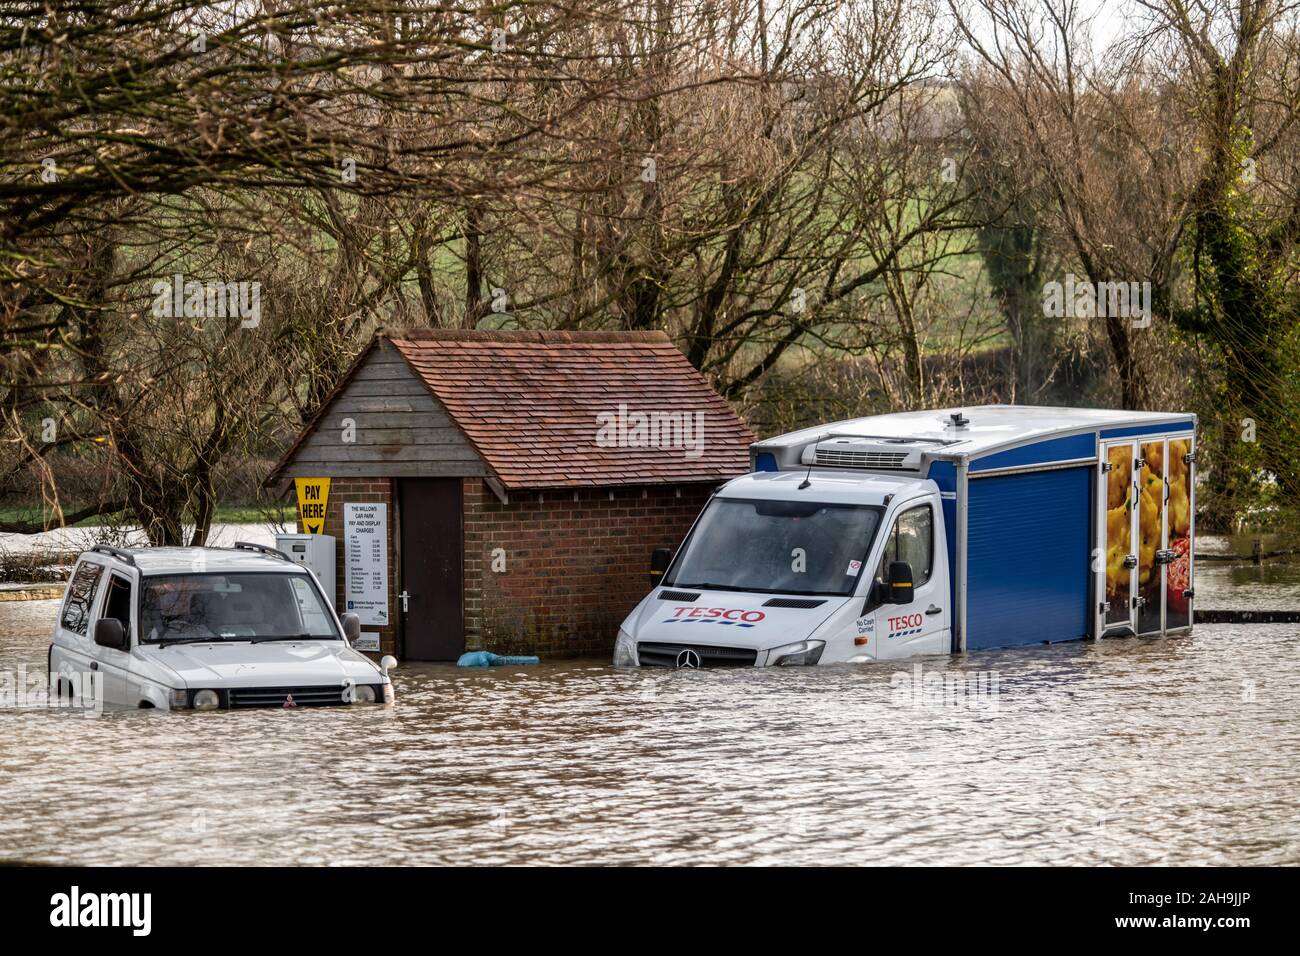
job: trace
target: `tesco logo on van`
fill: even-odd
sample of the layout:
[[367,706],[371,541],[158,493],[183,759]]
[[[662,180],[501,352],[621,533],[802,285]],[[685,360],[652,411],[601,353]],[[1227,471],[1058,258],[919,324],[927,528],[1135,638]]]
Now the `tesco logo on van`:
[[923,615],[919,613],[909,615],[893,616],[887,618],[889,630],[887,639],[905,636],[911,636],[921,632],[923,628]]
[[763,611],[723,608],[679,607],[674,609],[672,616],[662,623],[714,623],[722,625],[732,625],[744,628],[752,627],[767,617]]
[[719,608],[680,607],[675,609],[673,617],[678,618],[685,616],[691,618],[720,618],[728,620],[755,623],[764,619],[766,615],[763,611]]
[[916,627],[921,625],[923,620],[923,615],[919,613],[914,614],[892,617],[887,618],[890,630],[901,630],[911,627]]

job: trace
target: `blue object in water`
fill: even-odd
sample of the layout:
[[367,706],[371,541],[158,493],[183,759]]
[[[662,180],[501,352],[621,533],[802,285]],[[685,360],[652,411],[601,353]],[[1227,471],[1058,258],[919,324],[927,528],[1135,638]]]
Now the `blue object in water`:
[[464,667],[510,666],[539,664],[540,658],[536,656],[515,656],[499,655],[486,651],[475,651],[463,654],[457,661],[457,666]]

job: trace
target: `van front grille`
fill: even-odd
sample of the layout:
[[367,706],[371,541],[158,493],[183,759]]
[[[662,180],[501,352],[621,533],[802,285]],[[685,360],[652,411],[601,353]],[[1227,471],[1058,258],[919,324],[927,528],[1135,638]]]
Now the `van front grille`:
[[[638,660],[641,665],[674,668],[681,666],[720,667],[753,667],[756,661],[757,651],[752,649],[688,644],[641,642],[638,646]],[[693,664],[694,658],[685,655],[689,651],[699,659],[698,665]]]
[[818,465],[869,470],[890,469],[904,469],[907,456],[907,452],[890,452],[821,448],[817,448],[815,462]]
[[233,688],[228,691],[229,708],[284,707],[288,698],[292,697],[294,706],[325,706],[346,704],[343,685],[320,685],[300,687],[265,687]]

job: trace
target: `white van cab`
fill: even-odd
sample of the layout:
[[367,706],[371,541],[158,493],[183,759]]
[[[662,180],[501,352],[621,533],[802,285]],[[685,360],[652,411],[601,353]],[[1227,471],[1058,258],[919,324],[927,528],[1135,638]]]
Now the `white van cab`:
[[[614,664],[685,668],[854,662],[949,652],[950,636],[947,565],[934,546],[945,534],[939,495],[932,482],[892,476],[866,477],[813,473],[809,488],[804,472],[753,474],[731,481],[711,499],[661,583],[623,623],[616,647]],[[884,585],[892,563],[902,560],[910,565],[913,589]]]
[[1189,633],[1193,625],[1196,416],[1187,413],[990,405],[971,408],[897,413],[832,423],[751,444],[751,473],[728,482],[711,498],[676,555],[662,548],[652,557],[651,591],[623,622],[616,639],[614,664],[683,668],[868,662],[1074,640]]
[[240,542],[230,549],[166,547],[127,550],[100,545],[81,555],[71,577],[55,628],[48,659],[51,685],[61,697],[99,698],[108,705],[169,710],[391,703],[395,695],[387,672],[397,661],[387,656],[377,665],[350,646],[361,628],[354,613],[337,618],[313,573],[274,549]]

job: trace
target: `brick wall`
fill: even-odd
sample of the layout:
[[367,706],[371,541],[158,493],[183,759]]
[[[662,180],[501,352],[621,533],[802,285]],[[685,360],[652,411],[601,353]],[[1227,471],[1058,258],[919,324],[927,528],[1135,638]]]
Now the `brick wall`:
[[[344,505],[348,503],[384,503],[388,505],[388,556],[389,626],[381,627],[363,623],[362,631],[368,633],[376,632],[380,633],[381,653],[397,655],[396,629],[393,625],[398,619],[398,609],[395,595],[400,591],[395,549],[396,541],[392,480],[385,478],[333,478],[330,484],[324,532],[336,538],[336,607],[343,610],[346,579],[344,530]],[[380,654],[370,654],[377,659]]]
[[[606,489],[511,493],[509,504],[502,504],[480,478],[464,479],[465,623],[467,648],[507,653],[534,653],[546,657],[610,655],[619,623],[649,590],[648,575],[651,552],[658,547],[677,547],[715,486],[711,484],[617,489]],[[500,547],[506,571],[493,570],[494,550]]]

